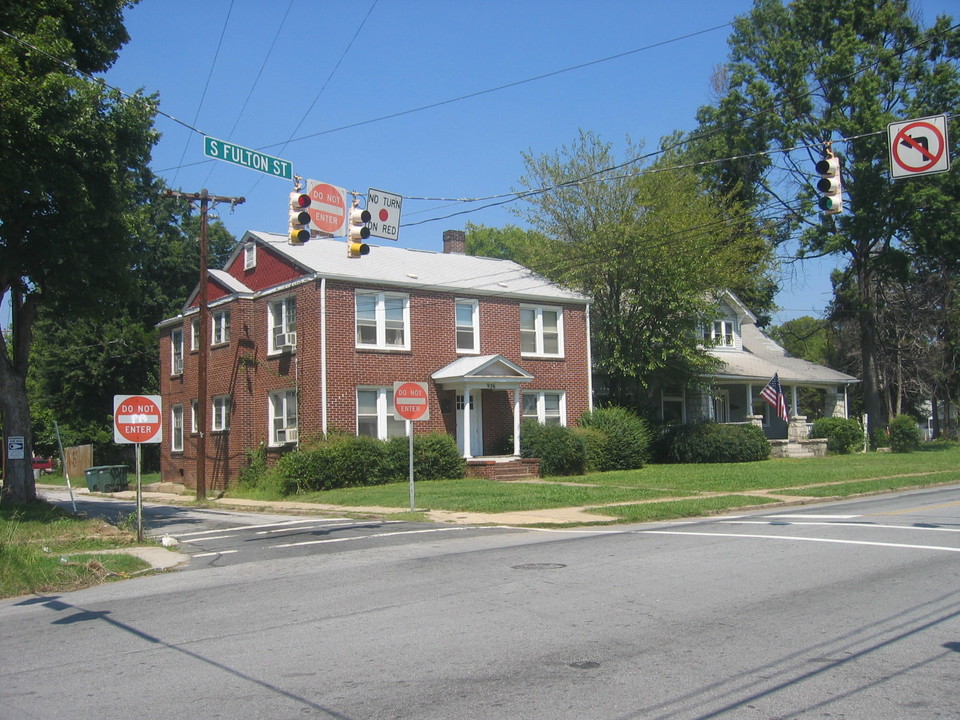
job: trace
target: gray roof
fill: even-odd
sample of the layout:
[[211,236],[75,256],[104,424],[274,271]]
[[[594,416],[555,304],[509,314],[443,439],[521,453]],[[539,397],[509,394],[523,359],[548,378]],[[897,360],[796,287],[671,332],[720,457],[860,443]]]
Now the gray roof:
[[476,295],[498,295],[542,301],[587,304],[591,301],[585,296],[559,287],[528,269],[512,261],[449,253],[444,253],[404,248],[393,244],[371,245],[370,254],[360,258],[347,258],[345,239],[314,238],[300,246],[289,244],[285,235],[248,230],[237,252],[242,251],[243,242],[255,239],[309,271],[327,278],[346,280]]
[[740,326],[743,348],[743,352],[731,350],[711,350],[710,354],[723,361],[725,367],[711,377],[722,379],[752,380],[765,383],[777,372],[782,385],[836,385],[860,382],[857,378],[821,365],[816,364],[790,355],[786,350],[764,334],[751,322],[742,322]]

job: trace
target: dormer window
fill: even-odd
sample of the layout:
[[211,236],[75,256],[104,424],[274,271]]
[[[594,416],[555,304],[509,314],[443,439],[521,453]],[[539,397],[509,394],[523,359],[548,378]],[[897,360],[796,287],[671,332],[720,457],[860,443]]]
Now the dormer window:
[[255,268],[257,258],[256,247],[256,243],[252,242],[249,242],[244,245],[243,251],[244,255],[244,270],[251,270]]
[[736,344],[736,324],[734,320],[730,319],[720,319],[713,322],[705,327],[703,337],[705,345],[709,346],[733,348]]

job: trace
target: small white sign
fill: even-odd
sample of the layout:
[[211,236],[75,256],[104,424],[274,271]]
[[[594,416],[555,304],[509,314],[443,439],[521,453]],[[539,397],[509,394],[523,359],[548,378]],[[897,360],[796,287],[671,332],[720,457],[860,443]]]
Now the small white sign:
[[950,170],[950,157],[946,115],[938,115],[929,117],[891,123],[888,126],[889,154],[890,158],[890,174],[893,179],[944,172]]
[[25,456],[25,437],[21,436],[9,436],[7,440],[7,460],[22,460]]
[[369,188],[367,196],[366,209],[371,213],[371,219],[368,225],[372,236],[397,241],[399,232],[402,196],[371,188]]

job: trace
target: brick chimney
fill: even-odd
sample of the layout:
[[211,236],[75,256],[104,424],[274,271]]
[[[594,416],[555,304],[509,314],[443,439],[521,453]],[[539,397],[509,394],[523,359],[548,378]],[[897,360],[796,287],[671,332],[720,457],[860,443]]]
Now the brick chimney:
[[465,245],[466,243],[465,232],[461,230],[447,230],[443,232],[443,252],[446,254],[465,254]]

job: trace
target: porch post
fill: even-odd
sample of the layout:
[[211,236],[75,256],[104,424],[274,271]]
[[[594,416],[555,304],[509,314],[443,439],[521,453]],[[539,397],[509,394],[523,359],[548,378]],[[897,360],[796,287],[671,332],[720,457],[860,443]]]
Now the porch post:
[[746,387],[747,405],[747,415],[751,417],[754,413],[753,406],[753,398],[752,383],[748,382]]
[[513,390],[513,399],[514,443],[513,454],[518,457],[520,456],[520,438],[521,416],[521,392],[519,386]]
[[471,411],[471,392],[469,387],[464,387],[464,402],[463,419],[464,425],[463,431],[464,445],[464,459],[470,459],[473,457],[472,452]]
[[791,385],[791,416],[795,416],[799,414],[798,409],[798,394],[797,385]]

